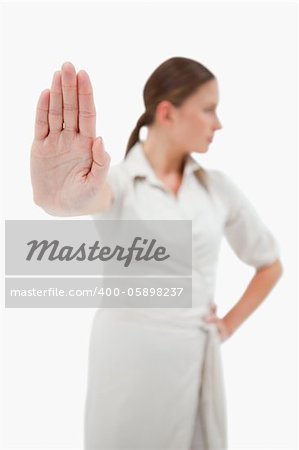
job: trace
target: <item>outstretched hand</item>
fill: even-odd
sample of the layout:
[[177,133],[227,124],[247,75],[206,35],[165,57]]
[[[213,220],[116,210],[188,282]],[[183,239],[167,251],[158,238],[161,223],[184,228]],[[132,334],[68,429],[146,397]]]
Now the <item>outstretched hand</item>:
[[47,89],[41,92],[37,105],[36,114],[34,139],[31,149],[31,178],[35,203],[54,215],[79,215],[93,213],[103,199],[103,186],[105,182],[110,162],[110,155],[105,151],[102,139],[96,136],[96,113],[91,82],[87,73],[83,69],[76,74],[75,68],[72,63],[67,62],[62,65],[61,71],[56,71],[53,76],[51,90]]

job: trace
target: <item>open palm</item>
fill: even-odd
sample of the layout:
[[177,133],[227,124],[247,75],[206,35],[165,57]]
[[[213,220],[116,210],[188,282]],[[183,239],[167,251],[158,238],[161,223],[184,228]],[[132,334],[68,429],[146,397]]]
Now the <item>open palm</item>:
[[31,177],[33,189],[34,201],[51,214],[64,216],[88,214],[96,211],[97,205],[100,201],[101,192],[105,182],[110,163],[110,156],[105,151],[102,139],[96,137],[96,112],[94,103],[92,86],[88,74],[82,70],[76,74],[75,67],[69,62],[62,64],[62,70],[54,73],[51,90],[46,89],[41,93],[37,104],[34,139],[31,149]]

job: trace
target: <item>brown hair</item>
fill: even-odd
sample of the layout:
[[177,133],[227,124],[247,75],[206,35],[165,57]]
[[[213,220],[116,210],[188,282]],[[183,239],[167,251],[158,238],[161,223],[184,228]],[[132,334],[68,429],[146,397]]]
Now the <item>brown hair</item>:
[[[143,96],[145,107],[145,111],[138,120],[134,129],[129,138],[126,150],[125,157],[133,146],[139,141],[139,134],[141,127],[151,125],[154,121],[157,105],[163,100],[167,100],[175,106],[179,107],[182,103],[202,85],[208,81],[216,78],[207,68],[197,61],[188,58],[180,57],[172,57],[159,65],[149,77],[144,87]],[[205,172],[202,167],[197,175],[205,186]]]

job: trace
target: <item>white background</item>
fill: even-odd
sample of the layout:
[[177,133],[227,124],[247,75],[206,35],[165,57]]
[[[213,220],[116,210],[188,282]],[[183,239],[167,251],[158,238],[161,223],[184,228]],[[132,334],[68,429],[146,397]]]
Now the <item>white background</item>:
[[[228,407],[230,449],[296,449],[297,391],[297,317],[296,260],[297,148],[296,125],[297,115],[296,4],[289,2],[240,2],[61,3],[14,3],[2,5],[2,38],[4,43],[1,63],[2,77],[2,122],[3,129],[1,177],[4,184],[4,219],[51,219],[33,203],[29,169],[29,153],[32,140],[36,102],[41,91],[50,87],[53,73],[66,61],[71,61],[77,70],[86,69],[92,79],[98,116],[97,134],[103,136],[107,151],[111,154],[113,164],[122,159],[129,136],[143,110],[142,91],[147,78],[160,63],[172,56],[190,57],[201,62],[215,74],[219,84],[220,94],[219,117],[223,125],[206,154],[193,155],[204,167],[221,169],[233,178],[246,194],[278,240],[281,248],[284,273],[278,284],[259,308],[222,347]],[[6,449],[81,449],[83,445],[83,419],[87,377],[87,356],[90,328],[95,309],[4,309],[4,298],[1,303],[2,311],[3,396],[5,401],[5,430],[2,446]],[[215,300],[221,318],[240,297],[254,273],[253,269],[239,260],[224,239],[220,256]]]

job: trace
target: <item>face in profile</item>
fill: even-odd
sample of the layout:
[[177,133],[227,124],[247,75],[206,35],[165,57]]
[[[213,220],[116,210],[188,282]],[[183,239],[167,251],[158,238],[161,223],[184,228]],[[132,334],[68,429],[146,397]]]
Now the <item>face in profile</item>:
[[217,80],[213,79],[200,86],[197,91],[188,97],[180,107],[173,107],[171,115],[172,119],[168,130],[171,135],[172,141],[179,147],[185,149],[185,152],[197,152],[201,153],[207,151],[211,143],[216,131],[222,128],[216,112],[219,101],[218,87]]

